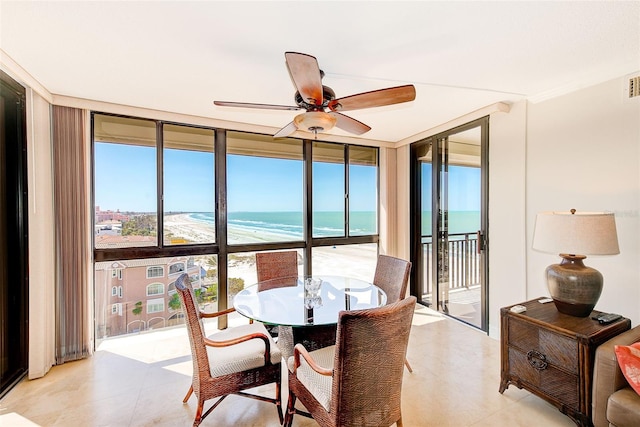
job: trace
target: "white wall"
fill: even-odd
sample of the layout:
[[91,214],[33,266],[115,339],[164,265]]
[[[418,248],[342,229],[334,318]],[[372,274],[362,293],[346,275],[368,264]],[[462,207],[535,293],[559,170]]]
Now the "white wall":
[[611,211],[615,213],[621,255],[613,256],[588,257],[584,263],[598,270],[604,275],[604,288],[596,310],[619,313],[631,319],[635,326],[640,320],[640,99],[627,100],[624,93],[626,78],[623,77],[536,104],[530,103],[527,111],[526,176],[527,298],[548,294],[543,272],[548,265],[559,262],[558,256],[538,252],[530,249],[536,212],[554,210]]
[[511,106],[509,114],[497,113],[490,115],[489,132],[489,228],[488,232],[489,244],[489,334],[493,337],[499,337],[500,320],[498,311],[502,307],[527,300],[526,253],[526,235],[525,231],[526,211],[526,128],[527,102],[523,101]]

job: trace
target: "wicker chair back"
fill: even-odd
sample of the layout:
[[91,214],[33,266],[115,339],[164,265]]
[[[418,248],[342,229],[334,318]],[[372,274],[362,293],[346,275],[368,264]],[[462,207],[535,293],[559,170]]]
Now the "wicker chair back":
[[[294,414],[310,415],[323,427],[353,426],[372,427],[389,426],[395,423],[402,427],[401,406],[401,394],[404,364],[413,314],[416,303],[416,297],[412,296],[376,309],[344,311],[339,316],[333,364],[333,369],[328,371],[331,376],[331,385],[329,411],[303,383],[294,372],[289,372],[289,404],[284,426],[291,426]],[[300,401],[309,412],[308,414],[295,408],[296,399]],[[296,348],[296,356],[300,353],[299,344]],[[310,352],[308,357],[313,357],[314,352]]]
[[411,262],[401,259],[385,255],[379,255],[374,276],[373,283],[384,291],[387,296],[387,303],[397,302],[405,297],[407,289],[411,267]]
[[[256,253],[256,259],[257,279],[259,283],[259,292],[276,287],[287,285],[283,282],[281,285],[278,281],[272,279],[287,278],[298,276],[298,255],[297,251],[280,251],[276,252],[260,252]],[[267,284],[261,284],[260,282],[271,281]]]

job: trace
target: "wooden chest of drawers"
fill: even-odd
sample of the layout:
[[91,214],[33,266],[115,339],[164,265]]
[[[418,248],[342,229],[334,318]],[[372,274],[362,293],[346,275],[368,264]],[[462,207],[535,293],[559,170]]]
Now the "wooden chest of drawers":
[[520,304],[528,309],[520,314],[509,311],[512,306],[501,308],[501,374],[500,393],[504,392],[510,384],[523,388],[550,402],[580,425],[591,426],[591,397],[593,362],[597,346],[616,335],[629,329],[631,325],[630,320],[625,318],[607,325],[601,325],[590,317],[600,312],[594,311],[589,317],[580,318],[559,313],[553,302],[542,304],[537,299]]

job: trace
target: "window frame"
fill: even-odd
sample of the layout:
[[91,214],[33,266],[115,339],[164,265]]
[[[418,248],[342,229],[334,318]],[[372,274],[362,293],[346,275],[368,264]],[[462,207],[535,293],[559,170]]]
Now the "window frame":
[[[160,265],[156,265],[152,266],[148,266],[146,272],[146,278],[149,279],[164,278],[164,266]],[[150,275],[150,271],[153,269],[160,269],[161,274],[159,275]]]
[[[216,256],[218,260],[218,284],[228,284],[228,256],[235,253],[271,250],[302,249],[304,256],[304,274],[308,275],[312,274],[312,248],[321,246],[350,245],[368,243],[379,244],[380,220],[380,147],[318,140],[302,139],[303,177],[303,239],[298,241],[258,243],[231,245],[227,242],[226,226],[227,222],[226,202],[227,174],[226,164],[227,150],[227,132],[236,132],[242,134],[246,137],[262,140],[272,136],[247,132],[230,131],[223,129],[161,120],[141,119],[154,121],[156,128],[156,172],[158,181],[156,186],[157,214],[157,240],[154,246],[127,247],[121,248],[96,248],[94,236],[92,242],[94,262],[185,256]],[[215,224],[216,242],[201,244],[185,244],[165,245],[163,217],[164,209],[162,201],[164,172],[163,163],[163,128],[164,124],[210,129],[214,130],[214,178]],[[328,237],[313,237],[312,171],[313,165],[312,146],[314,142],[336,144],[344,149],[345,195],[349,190],[349,147],[355,146],[370,147],[376,149],[376,195],[376,234],[350,236],[348,219],[349,207],[345,199],[345,232],[344,236]],[[137,119],[138,117],[126,116],[96,111],[91,111],[91,148],[92,164],[95,164],[95,144],[94,123],[96,114]],[[219,309],[228,308],[227,286],[219,286],[218,293]],[[92,186],[92,208],[95,213],[95,190]],[[166,277],[179,274],[168,271]],[[227,323],[222,320],[218,326],[225,327]],[[92,219],[95,225],[95,214]]]
[[[168,275],[169,277],[175,275],[181,274],[187,271],[186,264],[183,262],[176,262],[168,265]],[[172,271],[173,267],[177,267],[178,266],[182,266],[182,269],[180,269],[176,271]]]
[[111,314],[114,315],[122,316],[122,303],[113,303],[111,307]]
[[[146,302],[146,314],[163,313],[165,312],[165,308],[166,304],[165,298],[155,298],[153,299],[148,299]],[[150,308],[155,306],[160,306],[163,308],[157,310],[151,311]]]
[[[164,295],[165,291],[164,284],[163,284],[159,282],[154,282],[147,285],[145,291],[146,296],[149,297],[160,295]],[[160,292],[154,293],[150,293],[149,291],[152,286],[159,287]]]

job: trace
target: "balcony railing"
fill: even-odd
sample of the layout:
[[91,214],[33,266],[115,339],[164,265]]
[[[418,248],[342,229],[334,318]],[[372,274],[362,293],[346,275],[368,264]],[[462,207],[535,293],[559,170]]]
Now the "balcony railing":
[[[469,289],[480,284],[480,256],[477,251],[478,245],[476,232],[471,233],[448,234],[448,243],[446,247],[446,253],[443,253],[444,268],[443,275],[441,282],[448,282],[448,290],[456,290]],[[423,297],[431,296],[433,289],[433,239],[431,235],[422,236],[423,276]]]

